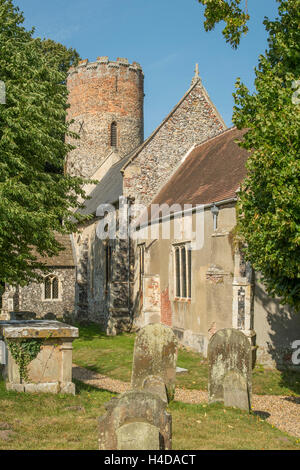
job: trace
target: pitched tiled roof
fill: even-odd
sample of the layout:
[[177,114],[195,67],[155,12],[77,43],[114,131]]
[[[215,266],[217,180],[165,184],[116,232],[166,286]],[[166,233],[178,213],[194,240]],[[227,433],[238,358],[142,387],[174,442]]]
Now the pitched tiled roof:
[[[235,128],[231,128],[195,147],[154,199],[151,204],[180,204],[183,209],[184,204],[192,204],[193,206],[212,203],[235,197],[237,190],[246,174],[245,164],[249,154],[246,150],[239,147],[235,140],[241,140],[245,131],[240,131]],[[154,212],[151,219],[155,218]]]
[[71,235],[59,234],[57,233],[55,237],[58,242],[64,247],[64,250],[60,251],[58,255],[51,257],[43,257],[37,253],[34,249],[33,252],[36,257],[38,262],[42,263],[48,266],[55,266],[74,267],[76,264],[74,259],[71,239]]

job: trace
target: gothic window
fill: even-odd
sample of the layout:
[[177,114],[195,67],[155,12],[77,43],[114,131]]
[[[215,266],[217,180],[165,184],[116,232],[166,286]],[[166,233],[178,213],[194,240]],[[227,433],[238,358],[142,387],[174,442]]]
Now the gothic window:
[[55,300],[59,299],[59,282],[57,276],[53,275],[50,275],[45,278],[44,283],[44,299],[47,300]]
[[191,265],[192,259],[191,254],[190,243],[175,246],[175,297],[180,298],[187,299],[191,298],[191,284],[192,280]]
[[111,143],[110,141],[111,147],[117,147],[117,123],[115,122],[114,121],[111,125],[111,130],[110,137]]

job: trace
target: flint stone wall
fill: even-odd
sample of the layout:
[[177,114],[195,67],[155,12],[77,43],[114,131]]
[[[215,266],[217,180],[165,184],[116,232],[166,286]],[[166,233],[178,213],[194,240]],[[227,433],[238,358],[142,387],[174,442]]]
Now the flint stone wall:
[[[49,300],[44,298],[44,283],[33,283],[23,287],[12,288],[4,294],[5,298],[3,307],[7,310],[13,312],[16,319],[36,319],[59,320],[68,321],[74,317],[75,307],[75,267],[57,268],[50,269],[49,273],[58,277],[59,285],[59,298],[54,300]],[[12,299],[10,305],[8,299]]]
[[199,78],[188,91],[183,98],[163,122],[159,128],[146,140],[135,158],[124,167],[124,196],[135,197],[135,202],[148,205],[177,168],[183,157],[191,148],[194,143],[198,144],[218,134],[226,129],[226,125],[210,99]]

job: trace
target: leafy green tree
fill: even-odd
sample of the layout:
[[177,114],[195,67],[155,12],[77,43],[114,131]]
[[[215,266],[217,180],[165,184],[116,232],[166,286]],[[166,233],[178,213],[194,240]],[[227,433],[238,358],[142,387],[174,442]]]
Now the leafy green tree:
[[247,23],[250,18],[247,6],[247,0],[245,0],[245,9],[241,8],[241,4],[244,0],[231,0],[227,1],[221,0],[198,0],[199,2],[206,6],[205,13],[205,19],[204,26],[206,31],[210,31],[214,29],[215,25],[221,21],[226,23],[222,33],[228,43],[229,42],[234,49],[239,45],[242,34],[246,34],[248,31]]
[[[296,309],[300,310],[300,181],[299,136],[300,126],[299,99],[295,90],[296,83],[300,78],[300,0],[277,0],[279,4],[279,17],[272,21],[265,18],[264,24],[268,33],[268,49],[264,55],[260,55],[258,67],[255,71],[255,93],[251,94],[244,84],[238,78],[236,86],[233,122],[238,128],[248,130],[240,145],[250,151],[247,166],[247,177],[242,185],[238,207],[237,233],[245,243],[245,255],[256,270],[260,272],[269,294],[281,297],[282,302],[287,303]],[[234,47],[238,46],[241,36],[247,29],[248,13],[240,9],[241,0],[224,1],[216,0],[198,0],[206,6],[206,29],[212,29],[216,23],[223,20],[227,23],[223,33],[227,41]]]
[[24,284],[39,277],[35,269],[43,267],[37,261],[34,252],[44,256],[54,256],[62,248],[55,238],[55,233],[69,233],[76,229],[72,216],[79,195],[84,197],[81,179],[64,174],[64,158],[73,147],[66,144],[65,137],[69,132],[69,125],[66,121],[67,107],[67,94],[66,80],[68,68],[77,62],[78,58],[77,52],[54,42],[33,37],[34,30],[28,31],[23,27],[24,18],[21,12],[13,4],[12,0],[0,0],[0,80],[4,82],[6,87],[6,104],[0,104],[0,279],[10,284]]

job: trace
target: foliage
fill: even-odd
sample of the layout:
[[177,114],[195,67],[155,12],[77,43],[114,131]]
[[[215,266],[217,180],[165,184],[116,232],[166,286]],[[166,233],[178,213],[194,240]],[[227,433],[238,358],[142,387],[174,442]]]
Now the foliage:
[[67,89],[66,85],[67,69],[78,61],[78,53],[52,41],[33,37],[34,30],[28,31],[22,26],[24,19],[22,13],[13,5],[12,0],[0,0],[0,78],[6,84],[6,105],[0,105],[0,279],[10,284],[24,284],[39,277],[36,268],[42,268],[34,252],[44,256],[55,256],[62,248],[55,238],[55,233],[69,233],[76,230],[75,224],[71,218],[74,208],[78,207],[78,196],[84,197],[81,179],[64,174],[64,160],[68,152],[73,148],[65,142],[65,135],[77,136],[69,132],[70,123],[66,122],[67,110]]
[[[265,54],[260,56],[255,81],[256,92],[251,95],[245,85],[238,78],[236,86],[233,121],[237,128],[249,130],[244,136],[243,142],[239,144],[250,152],[247,167],[248,173],[241,190],[238,208],[238,232],[245,242],[245,255],[256,270],[261,272],[264,283],[270,295],[279,296],[282,302],[290,305],[296,309],[300,310],[300,175],[299,144],[300,117],[299,106],[293,98],[293,84],[300,78],[300,0],[279,0],[279,17],[272,22],[265,17],[264,24],[269,35],[268,41],[269,47]],[[212,0],[207,4],[213,24],[222,19],[220,6],[227,2]],[[233,45],[239,42],[232,36]],[[232,14],[232,4],[227,15]],[[236,28],[236,33],[240,38],[240,31]]]
[[36,358],[40,351],[42,344],[43,340],[41,339],[29,338],[31,339],[11,340],[7,340],[7,344],[9,349],[12,356],[19,368],[21,382],[28,381],[28,365]]
[[248,30],[247,22],[250,18],[247,9],[247,0],[245,0],[245,8],[244,10],[240,7],[244,0],[231,0],[227,1],[221,0],[197,0],[206,7],[205,12],[205,17],[206,19],[204,25],[206,32],[214,29],[215,25],[221,21],[225,21],[226,25],[222,32],[227,42],[234,48],[238,48],[242,34],[246,34]]

